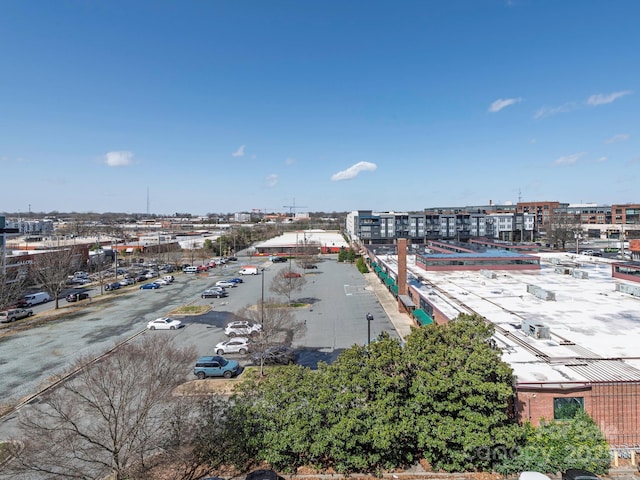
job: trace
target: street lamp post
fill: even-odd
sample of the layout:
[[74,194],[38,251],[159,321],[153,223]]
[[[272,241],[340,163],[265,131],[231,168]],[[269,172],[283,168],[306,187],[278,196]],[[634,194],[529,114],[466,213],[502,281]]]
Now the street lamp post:
[[261,278],[262,276],[261,283],[261,322],[263,326],[264,324],[264,280],[265,272],[264,274],[265,269],[263,267],[261,270]]
[[371,332],[370,334],[371,327],[371,322],[372,322],[374,318],[372,314],[367,312],[366,317],[368,329],[367,344],[368,346],[370,343]]

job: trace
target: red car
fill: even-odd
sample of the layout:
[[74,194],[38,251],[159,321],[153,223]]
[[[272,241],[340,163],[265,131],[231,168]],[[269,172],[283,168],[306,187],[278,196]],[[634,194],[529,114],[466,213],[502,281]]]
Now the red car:
[[302,276],[300,273],[294,272],[285,272],[284,275],[285,278],[298,278]]

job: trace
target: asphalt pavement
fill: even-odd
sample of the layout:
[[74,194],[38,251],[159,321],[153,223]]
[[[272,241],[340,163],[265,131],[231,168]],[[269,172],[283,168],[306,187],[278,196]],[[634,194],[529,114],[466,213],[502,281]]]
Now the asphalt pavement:
[[[48,310],[30,318],[2,326],[0,330],[0,389],[3,393],[2,404],[11,405],[35,393],[70,366],[80,356],[98,356],[115,345],[139,334],[172,335],[178,345],[193,346],[198,355],[211,354],[215,344],[226,339],[223,329],[228,321],[238,319],[237,314],[243,307],[257,304],[262,296],[263,284],[265,297],[271,297],[270,283],[273,277],[293,267],[304,274],[306,283],[300,292],[294,292],[292,300],[307,306],[294,309],[296,319],[306,323],[306,330],[300,338],[294,338],[292,346],[297,350],[296,362],[314,369],[320,361],[330,363],[345,349],[355,344],[366,345],[369,333],[374,340],[382,330],[397,338],[405,336],[405,328],[385,294],[390,295],[374,276],[361,274],[354,265],[337,263],[337,255],[322,256],[317,269],[302,270],[290,262],[273,264],[266,258],[240,258],[239,262],[198,275],[177,274],[175,283],[156,290],[141,290],[135,285],[116,291],[94,296],[91,302],[67,304],[63,301],[59,311]],[[186,326],[178,331],[146,331],[146,324],[149,320],[168,315],[180,305],[210,305],[210,310],[203,315],[179,317]],[[221,299],[201,299],[199,294],[218,280],[236,276],[241,264],[253,264],[265,269],[263,275],[243,275],[244,283],[229,290],[229,297]],[[192,379],[192,365],[185,365],[185,379]],[[367,313],[373,314],[374,321],[367,322]],[[247,358],[237,357],[244,365]],[[0,424],[0,438],[5,437]]]

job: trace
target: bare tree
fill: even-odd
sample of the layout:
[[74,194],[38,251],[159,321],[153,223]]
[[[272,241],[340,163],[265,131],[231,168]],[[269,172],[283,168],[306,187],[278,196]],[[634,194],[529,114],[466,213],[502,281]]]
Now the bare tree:
[[256,352],[260,358],[260,368],[261,376],[263,373],[264,359],[264,353],[271,347],[279,345],[290,345],[294,339],[302,335],[306,332],[306,326],[305,322],[297,321],[290,308],[284,306],[274,298],[267,298],[263,304],[261,300],[256,306],[247,306],[236,315],[248,319],[254,323],[258,323],[262,324],[262,329],[252,337],[252,343]]
[[552,218],[547,231],[547,238],[550,243],[556,245],[564,250],[567,242],[572,242],[576,241],[576,237],[582,235],[582,230],[579,215],[571,213],[559,213],[555,212]]
[[183,251],[181,250],[175,250],[177,251],[173,251],[167,252],[167,262],[171,265],[175,267],[173,268],[179,269],[181,265],[183,262]]
[[13,449],[14,460],[4,467],[10,478],[31,478],[34,473],[48,478],[90,479],[110,477],[116,480],[149,478],[146,474],[153,466],[158,453],[175,441],[175,431],[172,427],[174,402],[171,392],[184,379],[187,366],[194,356],[192,349],[176,348],[169,337],[146,336],[140,341],[122,346],[105,358],[87,367],[91,358],[82,358],[75,366],[77,374],[20,415],[21,437],[17,439],[25,447]]
[[25,275],[19,273],[17,274],[9,270],[5,274],[0,270],[0,309],[2,309],[13,304],[18,300],[22,293],[25,285]]
[[291,304],[291,296],[293,292],[301,290],[306,283],[306,280],[302,274],[293,270],[287,270],[286,272],[276,275],[271,282],[269,289],[276,294],[286,296],[289,304]]
[[64,247],[59,249],[38,255],[37,259],[32,266],[32,275],[36,282],[42,285],[43,289],[50,293],[53,297],[55,301],[55,309],[59,309],[59,297],[66,284],[69,274],[77,269],[82,263],[82,256],[73,248]]

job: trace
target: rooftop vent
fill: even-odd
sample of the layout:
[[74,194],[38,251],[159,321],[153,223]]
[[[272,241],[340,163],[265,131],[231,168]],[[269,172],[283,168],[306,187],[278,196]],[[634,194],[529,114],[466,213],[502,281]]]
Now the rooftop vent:
[[534,321],[528,320],[523,320],[521,325],[523,333],[533,338],[540,339],[550,339],[550,327],[542,323]]

